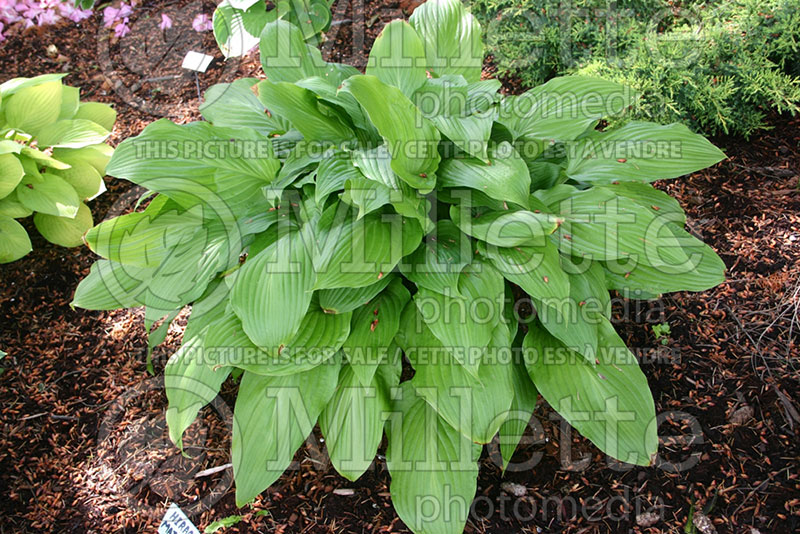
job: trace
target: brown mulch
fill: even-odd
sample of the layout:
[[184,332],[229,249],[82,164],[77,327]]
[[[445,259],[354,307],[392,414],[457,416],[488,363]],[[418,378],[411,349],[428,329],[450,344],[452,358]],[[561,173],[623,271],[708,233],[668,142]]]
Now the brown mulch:
[[[800,529],[800,413],[799,309],[800,305],[800,119],[774,116],[773,127],[747,142],[731,138],[714,139],[730,158],[711,169],[660,185],[685,206],[692,230],[718,251],[729,269],[727,282],[703,294],[677,293],[647,304],[616,299],[617,329],[630,346],[652,348],[642,366],[654,393],[658,413],[673,413],[660,427],[662,460],[693,462],[693,468],[676,474],[660,468],[621,469],[611,464],[586,440],[562,425],[543,402],[534,414],[541,427],[516,454],[516,462],[541,454],[534,467],[503,475],[487,454],[483,460],[476,502],[467,532],[682,532],[692,505],[704,509],[719,533],[790,533]],[[236,385],[227,382],[219,399],[187,433],[185,458],[170,444],[165,431],[165,401],[158,370],[179,345],[183,318],[172,326],[166,343],[155,351],[156,377],[146,374],[142,311],[88,312],[69,308],[72,292],[94,260],[87,248],[65,249],[48,244],[32,230],[34,252],[16,263],[0,266],[0,347],[8,352],[0,379],[0,532],[154,532],[168,502],[177,502],[201,528],[234,513],[244,518],[225,532],[408,532],[390,507],[387,472],[382,457],[354,484],[338,476],[329,465],[318,433],[310,438],[296,465],[249,507],[236,509],[230,470],[207,472],[229,462],[229,425]],[[175,33],[169,45],[157,37],[112,41],[97,16],[81,23],[32,30],[0,44],[0,70],[5,78],[68,70],[67,83],[81,87],[84,98],[113,103],[120,114],[111,141],[116,144],[162,116],[181,122],[199,119],[197,88],[260,73],[256,56],[225,64],[219,55],[208,72],[195,78],[176,67],[187,49],[215,51],[212,35],[192,32],[190,23],[200,6],[210,14],[210,4],[179,2],[145,2],[132,26],[146,36],[163,11],[174,13]],[[336,21],[325,54],[329,59],[363,66],[367,48],[386,21],[407,14],[412,2],[335,4]],[[91,204],[96,221],[131,208],[130,183],[108,179],[109,191]],[[666,322],[672,330],[665,346],[655,341],[651,326]],[[692,421],[700,425],[702,440],[686,443]],[[525,497],[511,497],[505,481],[524,486]],[[56,58],[45,53],[51,43],[59,48]],[[348,20],[366,28],[362,36]]]

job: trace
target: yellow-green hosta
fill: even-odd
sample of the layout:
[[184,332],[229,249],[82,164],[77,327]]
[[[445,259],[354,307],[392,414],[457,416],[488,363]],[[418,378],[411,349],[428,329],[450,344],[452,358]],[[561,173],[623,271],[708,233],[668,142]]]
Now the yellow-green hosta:
[[31,252],[31,242],[24,228],[15,220],[33,215],[36,228],[50,242],[67,247],[80,246],[83,234],[93,225],[91,213],[85,203],[106,191],[102,176],[113,151],[105,142],[116,120],[116,113],[108,104],[80,101],[79,89],[64,85],[61,80],[65,74],[49,74],[31,78],[15,78],[0,85],[0,263],[9,263]]
[[[150,335],[151,347],[163,340],[170,321],[187,305],[192,306],[181,349],[170,358],[165,370],[170,436],[180,447],[182,434],[229,376],[239,381],[231,450],[240,506],[253,499],[281,475],[318,421],[333,465],[345,478],[356,479],[368,468],[385,433],[393,502],[399,515],[414,532],[462,532],[476,489],[480,448],[499,434],[504,468],[523,434],[539,393],[575,427],[609,455],[631,464],[650,465],[658,449],[654,403],[637,360],[612,328],[609,289],[643,299],[666,291],[708,289],[724,280],[724,265],[712,250],[684,230],[685,217],[678,203],[649,184],[713,165],[725,156],[705,139],[683,127],[636,122],[608,131],[599,127],[607,117],[618,116],[634,101],[630,91],[611,82],[580,77],[558,78],[517,97],[502,97],[497,80],[480,80],[483,51],[478,24],[457,0],[431,0],[417,9],[409,22],[392,22],[377,39],[366,72],[322,61],[319,50],[305,43],[300,29],[280,19],[264,25],[260,48],[266,80],[247,79],[211,87],[201,108],[205,121],[183,125],[160,120],[118,147],[108,167],[109,174],[137,183],[156,195],[144,209],[101,223],[86,234],[87,244],[102,257],[76,290],[73,305],[95,310],[145,305],[147,329],[164,320]],[[519,318],[514,303],[524,292],[537,314]]]

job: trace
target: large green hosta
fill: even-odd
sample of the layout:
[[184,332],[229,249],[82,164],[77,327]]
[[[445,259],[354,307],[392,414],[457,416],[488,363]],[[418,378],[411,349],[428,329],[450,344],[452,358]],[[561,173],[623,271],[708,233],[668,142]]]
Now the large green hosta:
[[[480,79],[482,54],[479,26],[456,0],[435,0],[418,8],[409,22],[392,22],[377,40],[365,75],[343,65],[324,63],[295,27],[281,20],[266,24],[261,39],[262,62],[268,81],[250,79],[214,88],[202,112],[208,121],[179,126],[160,120],[118,147],[107,172],[142,185],[154,194],[144,209],[98,224],[85,239],[103,257],[77,289],[74,305],[96,310],[146,305],[146,327],[166,319],[151,335],[151,345],[160,341],[179,309],[193,305],[181,348],[165,367],[170,434],[175,443],[228,376],[240,377],[231,449],[239,505],[251,500],[279,477],[318,422],[334,467],[345,477],[356,480],[369,466],[385,434],[393,500],[399,516],[416,532],[461,532],[475,491],[481,446],[499,434],[504,462],[508,462],[541,393],[570,423],[609,455],[633,464],[650,465],[657,449],[654,403],[638,363],[611,326],[609,289],[640,298],[682,289],[703,290],[723,281],[724,265],[712,250],[684,230],[685,216],[676,202],[648,182],[682,175],[719,162],[724,155],[703,138],[681,127],[636,122],[608,132],[596,127],[603,118],[621,113],[631,102],[631,93],[613,83],[577,77],[559,78],[518,97],[501,97],[497,81]],[[521,328],[514,314],[513,297],[528,294],[538,313]],[[414,369],[413,378],[401,382],[403,364]]]

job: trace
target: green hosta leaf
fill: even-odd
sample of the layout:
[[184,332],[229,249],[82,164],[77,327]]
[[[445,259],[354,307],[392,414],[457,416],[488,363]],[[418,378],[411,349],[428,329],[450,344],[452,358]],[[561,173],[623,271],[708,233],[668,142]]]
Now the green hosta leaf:
[[357,288],[346,287],[320,290],[318,293],[319,297],[320,305],[326,313],[334,313],[339,314],[353,311],[369,302],[377,295],[386,288],[395,277],[391,274],[381,278],[377,283],[370,285]]
[[256,86],[259,100],[272,112],[286,119],[309,141],[325,141],[336,143],[346,142],[355,138],[352,130],[341,122],[333,113],[321,111],[325,104],[320,104],[316,95],[310,91],[292,83],[263,81]]
[[39,133],[37,138],[40,147],[48,146],[67,148],[80,148],[100,143],[106,140],[110,133],[107,129],[89,120],[77,118],[76,119],[62,120],[46,125],[39,129]]
[[511,247],[539,242],[542,243],[542,237],[552,234],[558,226],[555,216],[543,213],[537,213],[526,210],[511,209],[502,211],[496,211],[484,208],[469,209],[469,204],[459,206],[451,206],[450,213],[452,221],[465,233],[490,244],[502,247]]
[[106,167],[113,154],[113,149],[109,146],[105,144],[99,144],[78,149],[62,148],[55,148],[53,151],[53,158],[70,166],[74,164],[87,163],[93,166],[98,173],[103,177],[106,173]]
[[354,373],[362,385],[367,386],[371,383],[375,372],[380,362],[398,331],[401,313],[410,299],[410,294],[398,277],[391,284],[375,298],[353,312],[350,334],[344,343],[342,349]]
[[419,287],[442,293],[449,290],[454,294],[458,294],[458,282],[462,269],[472,262],[472,243],[452,222],[445,220],[440,220],[436,226],[433,232],[426,237],[422,245],[408,258],[404,260],[401,266],[401,270],[405,276]]
[[393,410],[403,415],[391,421],[386,426],[388,438],[387,463],[392,479],[390,489],[395,510],[406,525],[417,533],[428,534],[459,534],[463,531],[477,486],[479,446],[472,443],[444,421],[423,399],[416,396],[410,382],[405,382],[401,387],[401,397],[394,403]]
[[259,37],[267,22],[275,19],[277,12],[267,12],[265,3],[256,1],[245,7],[233,7],[241,3],[226,1],[220,3],[215,10],[213,16],[213,26],[214,36],[220,49],[226,58],[235,57],[240,57],[259,44]]
[[132,181],[150,190],[165,194],[186,209],[199,203],[208,206],[215,218],[235,219],[237,211],[253,203],[262,201],[261,189],[273,180],[279,168],[279,162],[274,156],[270,140],[251,129],[217,127],[205,122],[177,125],[163,119],[147,126],[140,136],[125,140],[117,147],[107,169],[107,174]]
[[629,262],[604,262],[606,284],[609,289],[633,291],[641,293],[654,294],[677,291],[703,291],[725,282],[725,265],[712,248],[692,236],[684,230],[674,225],[669,225],[669,229],[672,231],[688,258],[687,263],[671,265],[652,266],[641,263],[632,266]]
[[348,180],[345,185],[345,191],[341,198],[345,202],[358,208],[358,213],[357,217],[360,219],[365,215],[373,212],[390,203],[391,191],[386,187],[381,184],[362,177],[356,177]]
[[76,113],[80,105],[80,89],[78,88],[62,85],[62,96],[61,107],[59,115],[59,119],[71,119]]
[[14,218],[22,218],[30,216],[33,212],[33,211],[27,208],[19,202],[16,190],[11,193],[0,200],[0,216],[4,216]]
[[292,23],[282,20],[276,20],[265,25],[261,34],[259,47],[262,67],[268,80],[272,82],[286,82],[293,83],[306,78],[317,76],[327,80],[334,87],[338,87],[342,81],[356,72],[352,67],[324,62],[319,49],[305,43],[302,30]]
[[216,397],[222,384],[231,372],[229,367],[212,367],[207,360],[204,342],[207,332],[214,321],[220,319],[225,313],[225,300],[219,296],[227,290],[221,283],[211,295],[211,306],[206,305],[203,301],[196,303],[189,318],[181,347],[177,352],[172,355],[165,366],[164,377],[165,390],[169,404],[166,413],[170,439],[182,450],[182,435],[195,419],[200,409]]
[[231,293],[231,303],[249,338],[258,346],[270,351],[286,345],[298,331],[311,301],[315,277],[311,255],[304,241],[310,238],[310,231],[296,232],[284,236],[254,257],[249,259],[239,271]]
[[120,264],[107,260],[99,260],[92,265],[89,275],[81,281],[76,289],[71,306],[92,310],[108,310],[135,307],[140,305],[138,298],[143,284],[147,280],[140,275],[144,274],[142,269],[126,267]]
[[511,282],[519,286],[530,296],[541,299],[553,299],[558,302],[569,297],[569,279],[562,269],[557,248],[550,241],[542,239],[540,243],[535,246],[505,248],[479,243],[479,250],[483,251],[498,271]]
[[74,218],[62,217],[40,213],[34,214],[34,224],[41,235],[50,242],[65,247],[74,247],[83,244],[83,235],[92,227],[93,223],[91,211],[85,204],[81,203],[75,217]]
[[436,183],[436,171],[441,159],[437,149],[440,138],[439,133],[431,123],[424,118],[416,107],[399,89],[386,85],[374,76],[359,75],[349,78],[344,84],[344,89],[352,94],[366,111],[370,119],[386,142],[392,156],[391,167],[401,179],[424,194],[432,190]]
[[[508,327],[503,323],[496,325],[488,347],[477,347],[481,357],[477,376],[472,375],[454,359],[450,351],[438,351],[436,357],[431,357],[434,353],[425,349],[438,347],[420,347],[406,353],[416,372],[411,382],[420,396],[424,398],[448,424],[472,441],[478,443],[489,443],[505,420],[512,403],[512,362],[510,358],[510,343]],[[425,337],[430,340],[430,333]]]
[[282,376],[263,376],[247,372],[242,377],[234,411],[234,423],[231,452],[236,488],[236,504],[241,506],[250,501],[274,482],[290,464],[295,452],[312,430],[319,415],[335,391],[339,373],[339,365],[319,365],[306,372]]
[[489,164],[473,158],[455,159],[447,159],[441,164],[439,172],[439,182],[442,187],[451,188],[470,188],[485,194],[494,199],[511,202],[527,209],[530,192],[530,177],[526,164],[513,147],[508,142],[502,142],[489,153]]
[[606,184],[616,181],[643,181],[650,182],[661,179],[675,178],[710,166],[724,159],[725,155],[704,137],[694,133],[682,124],[661,125],[640,121],[632,121],[620,128],[606,132],[595,132],[570,147],[566,172],[569,177],[578,181],[596,184]]
[[205,119],[217,126],[234,128],[241,127],[251,128],[264,135],[270,135],[287,131],[291,127],[287,122],[278,117],[266,112],[266,107],[260,102],[253,89],[259,80],[252,78],[244,78],[229,84],[217,84],[210,87],[204,94],[204,102],[200,107],[200,111]]
[[389,348],[376,372],[367,384],[363,384],[358,377],[352,365],[345,365],[341,371],[336,391],[320,416],[319,422],[322,433],[325,437],[328,454],[337,471],[350,480],[356,480],[369,468],[375,456],[383,435],[384,418],[391,410],[391,389],[399,384],[401,370],[399,349],[395,346]]
[[25,172],[22,165],[17,157],[11,153],[0,154],[0,199],[4,198],[14,191],[22,179]]
[[555,78],[521,95],[504,99],[501,106],[499,122],[508,128],[515,140],[522,137],[532,140],[546,140],[569,141],[577,138],[603,118],[619,115],[626,108],[633,103],[635,96],[631,90],[623,86],[603,79],[578,76],[564,76]]
[[59,160],[50,156],[38,149],[26,146],[20,152],[20,154],[30,160],[32,160],[38,165],[42,167],[48,167],[53,169],[62,170],[67,169],[71,166],[67,162]]
[[374,43],[369,55],[366,71],[366,75],[374,75],[386,84],[400,89],[407,97],[411,98],[415,91],[424,84],[427,78],[425,64],[425,50],[422,42],[414,29],[407,22],[400,20],[395,20],[385,26]]
[[63,179],[52,173],[46,173],[42,182],[38,181],[38,177],[26,174],[16,190],[19,201],[26,207],[33,211],[57,216],[73,218],[77,215],[80,204],[80,198],[72,187]]
[[595,366],[568,350],[543,330],[532,324],[524,342],[528,373],[542,395],[569,423],[607,454],[624,462],[649,466],[658,448],[654,403],[646,379],[633,355],[627,349],[608,321],[604,321],[599,327],[600,341]]
[[472,375],[476,377],[480,363],[482,349],[487,346],[492,338],[492,334],[502,315],[504,288],[502,276],[489,265],[480,261],[475,261],[460,274],[458,284],[458,295],[448,291],[444,294],[421,287],[413,299],[421,319],[443,346],[454,350],[454,357]]
[[630,259],[631,263],[643,263],[655,266],[681,265],[688,260],[668,226],[675,219],[668,215],[664,215],[615,195],[613,190],[602,188],[591,188],[583,191],[572,190],[568,198],[551,206],[564,220],[554,235],[560,250],[577,257],[598,260]]
[[342,213],[338,206],[334,206],[326,212],[320,224],[320,231],[317,240],[321,245],[319,256],[315,262],[318,274],[315,289],[330,289],[340,287],[350,287],[354,288],[372,285],[391,272],[403,256],[414,250],[420,242],[422,235],[419,225],[416,221],[395,215],[374,213],[355,220],[351,213]]
[[498,87],[480,82],[469,84],[460,76],[448,76],[430,79],[414,94],[414,100],[424,116],[432,122],[442,134],[452,141],[458,148],[488,164],[487,147],[497,112],[493,105],[494,93]]
[[62,85],[60,81],[45,81],[34,85],[34,80],[28,80],[29,85],[17,87],[12,97],[8,97],[8,92],[3,91],[3,111],[7,125],[11,127],[35,136],[44,127],[57,121],[61,111],[62,91]]
[[448,74],[461,75],[469,82],[477,82],[480,78],[484,55],[480,24],[464,7],[460,0],[430,0],[417,8],[409,19],[410,24],[414,27],[424,43],[428,67],[437,77]]
[[528,375],[523,363],[515,361],[512,365],[512,386],[513,396],[508,415],[499,430],[499,441],[504,470],[506,469],[532,417],[538,398],[538,391]]
[[28,254],[32,249],[31,243],[27,233],[22,225],[13,219],[5,216],[0,216],[0,263],[8,263],[16,260]]
[[317,168],[315,197],[318,202],[322,202],[329,195],[334,192],[343,190],[348,180],[356,180],[364,178],[361,172],[356,168],[348,155],[342,152],[337,152],[328,157],[323,159]]
[[95,168],[91,164],[78,161],[74,161],[69,169],[55,171],[55,173],[71,185],[81,199],[86,199],[91,200],[95,198],[106,190],[105,184],[102,177]]
[[76,119],[85,119],[98,125],[109,132],[113,129],[116,119],[117,113],[110,105],[98,102],[84,102],[79,105],[77,110],[71,118]]
[[619,182],[610,184],[606,187],[618,196],[630,199],[647,209],[652,211],[663,217],[669,216],[671,221],[682,226],[686,223],[686,215],[682,208],[676,199],[646,183],[636,182]]

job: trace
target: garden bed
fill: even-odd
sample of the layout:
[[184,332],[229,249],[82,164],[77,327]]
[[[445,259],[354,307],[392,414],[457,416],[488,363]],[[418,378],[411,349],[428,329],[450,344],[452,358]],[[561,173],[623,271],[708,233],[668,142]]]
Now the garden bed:
[[[700,294],[678,293],[638,308],[628,301],[617,300],[618,330],[630,347],[663,347],[653,336],[652,324],[668,323],[671,331],[660,357],[641,364],[656,398],[656,411],[690,414],[702,429],[702,443],[680,444],[663,437],[689,435],[679,416],[661,426],[661,456],[676,462],[697,454],[696,467],[676,474],[655,468],[613,469],[590,443],[576,433],[564,433],[543,401],[535,412],[543,432],[517,451],[517,461],[539,452],[544,455],[533,469],[503,475],[488,456],[482,462],[475,509],[466,532],[657,532],[682,530],[693,502],[698,509],[714,502],[708,514],[720,532],[792,532],[800,528],[800,482],[796,468],[800,453],[800,355],[797,349],[800,301],[800,119],[778,116],[771,118],[772,129],[747,142],[733,138],[714,138],[730,159],[687,178],[661,184],[687,211],[691,228],[718,252],[728,267],[727,282]],[[164,418],[166,401],[159,376],[167,357],[179,346],[181,331],[174,324],[164,345],[155,350],[156,377],[147,374],[143,313],[134,311],[91,312],[69,308],[76,283],[87,274],[94,257],[86,248],[66,249],[51,245],[32,231],[33,253],[0,269],[0,347],[7,352],[0,381],[0,463],[0,523],[4,532],[154,532],[168,502],[178,503],[200,527],[236,513],[244,518],[225,532],[405,532],[390,504],[387,472],[381,459],[355,484],[338,476],[328,463],[318,433],[297,456],[298,464],[246,509],[235,508],[231,469],[213,470],[228,463],[230,417],[236,385],[225,383],[220,402],[206,409],[185,440],[191,459],[183,458],[168,440]],[[187,47],[215,51],[212,35],[191,33],[190,16],[174,19],[190,28],[174,48],[148,52],[163,57],[162,68],[148,72],[140,54],[147,44],[137,41],[109,42],[98,15],[80,23],[31,30],[0,45],[0,70],[5,78],[68,70],[67,84],[81,87],[83,99],[113,103],[119,114],[111,143],[138,134],[146,124],[164,115],[180,123],[199,119],[197,93],[218,82],[259,73],[255,55],[228,65],[217,60],[208,73],[195,77],[176,68]],[[362,39],[346,23],[324,52],[330,59],[354,61],[353,43],[368,48],[383,24],[409,9],[405,2],[366,5],[364,11],[334,11],[336,21],[364,19],[367,26]],[[107,180],[109,191],[90,204],[96,222],[131,208],[135,199],[128,182]],[[166,2],[142,7],[141,15],[172,9],[200,9],[200,3]],[[515,497],[506,481],[527,487],[525,497]],[[645,527],[647,511],[655,511],[661,518]],[[574,468],[566,470],[564,452],[569,447]],[[51,43],[59,48],[56,55],[46,53]],[[586,466],[576,461],[586,454],[590,460]],[[146,83],[142,79],[178,76]]]

